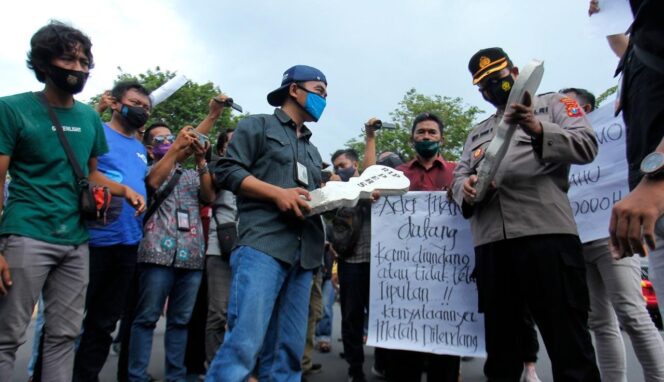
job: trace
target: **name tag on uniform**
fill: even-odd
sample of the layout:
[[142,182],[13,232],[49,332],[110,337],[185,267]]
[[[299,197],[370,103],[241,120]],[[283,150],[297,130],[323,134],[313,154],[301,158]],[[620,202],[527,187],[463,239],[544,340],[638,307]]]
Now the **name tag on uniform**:
[[306,187],[309,185],[308,177],[308,173],[307,169],[304,165],[299,162],[297,162],[297,173],[296,175],[297,179],[296,179],[299,184]]

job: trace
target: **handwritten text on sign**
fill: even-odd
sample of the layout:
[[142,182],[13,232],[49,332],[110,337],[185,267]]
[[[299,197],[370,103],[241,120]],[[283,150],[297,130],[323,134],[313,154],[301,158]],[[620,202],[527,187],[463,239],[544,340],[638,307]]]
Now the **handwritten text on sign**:
[[444,192],[410,192],[400,197],[382,197],[372,207],[372,222],[371,290],[368,345],[441,354],[485,356],[483,316],[477,313],[477,288],[470,276],[475,264],[469,223],[462,218],[456,203],[448,201]]
[[595,131],[599,147],[598,155],[592,163],[585,165],[577,165],[571,166],[569,177],[570,188],[568,194],[581,239],[583,243],[608,237],[608,228],[613,205],[628,194],[627,173],[627,167],[625,151],[625,129],[621,114],[617,117],[613,117],[613,104],[609,103],[589,114],[588,118]]

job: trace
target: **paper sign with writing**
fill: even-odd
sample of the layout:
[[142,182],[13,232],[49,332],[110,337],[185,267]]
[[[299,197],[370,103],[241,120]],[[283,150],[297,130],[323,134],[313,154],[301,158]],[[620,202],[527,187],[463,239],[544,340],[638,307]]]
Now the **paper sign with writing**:
[[368,344],[374,346],[434,353],[485,357],[484,327],[483,316],[477,312],[477,288],[470,276],[474,266],[474,257],[469,222],[463,219],[457,205],[447,200],[445,192],[410,192],[402,196],[381,197],[372,207],[372,232],[370,306]]
[[599,146],[598,155],[592,163],[580,166],[576,165],[571,166],[569,177],[570,188],[568,195],[582,242],[587,242],[608,237],[608,228],[613,205],[629,193],[625,144],[625,129],[622,115],[613,117],[613,103],[609,102],[606,106],[596,110],[587,116],[595,131]]

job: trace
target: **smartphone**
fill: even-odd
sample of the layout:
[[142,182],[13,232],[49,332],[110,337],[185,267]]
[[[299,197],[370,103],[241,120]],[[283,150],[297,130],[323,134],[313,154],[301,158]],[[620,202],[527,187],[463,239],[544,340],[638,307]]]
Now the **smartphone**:
[[207,143],[209,140],[208,136],[205,135],[199,132],[194,130],[198,138],[198,140],[201,145],[201,146],[205,147]]
[[243,112],[243,108],[239,105],[235,103],[234,102],[232,98],[225,99],[227,100],[225,101],[221,101],[219,98],[215,97],[214,96],[214,101],[224,104],[224,106],[227,106],[232,108],[238,111],[239,112]]

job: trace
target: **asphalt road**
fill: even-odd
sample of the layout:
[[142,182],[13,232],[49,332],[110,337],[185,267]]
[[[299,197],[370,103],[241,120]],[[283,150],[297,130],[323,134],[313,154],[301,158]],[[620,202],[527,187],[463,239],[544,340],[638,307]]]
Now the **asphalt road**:
[[[338,304],[335,304],[332,351],[326,354],[315,352],[313,362],[322,364],[322,373],[305,377],[307,382],[316,382],[347,381],[347,365],[339,353],[343,351],[341,342],[337,340],[340,336],[340,316]],[[164,377],[163,369],[164,361],[163,340],[165,327],[165,320],[161,319],[157,327],[153,344],[153,349],[149,372],[156,378],[160,379]],[[32,345],[32,335],[34,329],[32,321],[28,330],[28,341],[19,350],[17,354],[15,376],[14,381],[27,382],[27,366]],[[627,353],[628,372],[627,380],[631,382],[644,381],[642,371],[633,351],[629,337],[623,332]],[[483,359],[474,359],[462,362],[462,376],[464,382],[474,382],[485,381],[482,371]],[[540,359],[537,365],[538,374],[543,381],[552,381],[550,370],[550,361],[542,344],[539,355]],[[115,381],[117,357],[110,355],[100,376],[100,382]],[[371,366],[373,362],[373,348],[365,347],[366,358],[364,368],[369,381],[380,381],[371,375]],[[196,376],[190,376],[189,381],[197,381]]]

